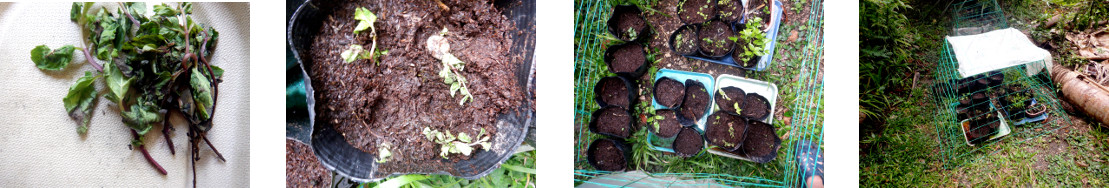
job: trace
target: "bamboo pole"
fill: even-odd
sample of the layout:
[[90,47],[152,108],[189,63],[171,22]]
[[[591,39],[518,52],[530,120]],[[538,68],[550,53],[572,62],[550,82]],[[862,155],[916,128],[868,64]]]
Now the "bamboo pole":
[[1109,89],[1096,83],[1095,81],[1078,73],[1062,67],[1063,66],[1054,66],[1051,72],[1053,80],[1059,85],[1064,99],[1076,105],[1088,115],[1099,121],[1104,125],[1109,125]]

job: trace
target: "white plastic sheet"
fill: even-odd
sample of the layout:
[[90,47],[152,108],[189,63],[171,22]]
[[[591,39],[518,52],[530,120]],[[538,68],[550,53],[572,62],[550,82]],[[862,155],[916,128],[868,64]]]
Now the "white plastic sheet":
[[[1013,28],[1007,28],[974,35],[956,36],[947,36],[946,39],[951,46],[958,61],[958,70],[963,78],[982,73],[1004,68],[1024,64],[1029,64],[1026,71],[1028,75],[1034,75],[1045,69],[1050,71],[1052,60],[1050,52],[1040,48],[1033,44],[1030,39],[1018,30]],[[1044,61],[1044,63],[1038,63],[1038,61]]]

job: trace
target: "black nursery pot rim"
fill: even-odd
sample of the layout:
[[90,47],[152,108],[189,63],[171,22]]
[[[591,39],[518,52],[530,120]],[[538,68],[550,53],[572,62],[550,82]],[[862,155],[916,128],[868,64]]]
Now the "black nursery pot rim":
[[[709,135],[707,133],[716,128],[720,128],[714,126],[710,123],[706,125],[704,137],[707,142],[712,145],[720,148],[727,151],[732,152],[736,151],[741,148],[745,141],[746,141],[747,131],[750,126],[750,121],[746,118],[738,116],[734,116],[731,118],[736,118],[735,121],[742,121],[745,125],[741,133],[743,137],[735,146],[730,148],[725,146],[718,145],[714,143],[708,139]],[[723,113],[720,115],[732,116],[731,114],[727,113]],[[709,116],[711,117],[719,113],[719,111]]]
[[[760,117],[748,117],[749,119],[756,120],[762,120],[767,118],[770,114],[771,109],[768,99],[761,95],[756,93],[748,93],[745,97],[750,97],[752,96],[757,97],[762,99],[763,104],[767,107],[766,109],[766,113],[764,114]],[[745,100],[745,104],[747,102],[753,101],[751,100]]]
[[[776,135],[777,129],[772,125],[757,121],[752,120],[748,122],[748,127],[755,126],[763,126],[767,127],[772,131],[769,131],[773,134],[769,137],[773,138],[773,144],[771,148],[772,151],[768,154],[764,156],[752,156],[743,151],[742,148],[735,151],[735,153],[741,153],[747,158],[754,162],[759,163],[766,163],[772,160],[778,156],[778,151],[781,147],[781,138]],[[750,135],[745,135],[745,139],[750,137]]]
[[[663,76],[655,81],[653,86],[652,89],[652,100],[653,100],[660,105],[665,107],[667,107],[663,109],[676,109],[680,108],[680,107],[684,101],[685,93],[685,84],[675,79],[669,77]],[[666,106],[661,103],[658,103],[658,96],[659,94],[658,89],[659,83],[663,82],[665,80],[669,80],[677,82],[682,86],[680,99],[679,99],[677,103],[672,106]]]
[[[732,111],[720,110],[724,108],[726,108],[720,104],[716,103],[721,100],[714,99],[718,96],[720,97],[724,97],[718,94],[713,96],[715,97],[714,98],[713,103],[719,107],[718,111],[724,111],[724,112],[741,118],[742,114],[735,113],[734,108]],[[734,88],[739,90],[740,94],[740,96],[746,97],[747,93],[741,88],[733,86],[726,86],[728,87],[719,88],[721,89],[717,91],[721,91],[721,92],[725,89],[730,88]],[[741,107],[745,105],[746,101],[745,99],[740,99],[738,100],[732,97],[728,97],[730,98],[734,101],[742,103],[738,106],[742,106]],[[723,104],[726,105],[728,104]]]
[[[636,42],[630,42],[628,43],[620,44],[609,47],[606,51],[603,58],[604,61],[608,67],[609,71],[621,76],[628,78],[634,79],[639,77],[646,73],[650,63],[646,56],[647,54],[645,48],[646,46]],[[621,48],[628,47],[634,47],[638,45],[638,49],[642,51],[644,55],[643,61],[639,66],[634,72],[619,72],[615,71],[612,65],[614,59],[615,59],[614,55],[615,51]]]
[[[634,133],[633,129],[635,124],[634,119],[630,111],[625,108],[618,106],[608,106],[597,110],[592,113],[591,119],[588,128],[593,133],[611,137],[625,139],[629,137]],[[608,133],[603,133],[598,130],[597,123],[602,112],[611,108],[617,108],[628,115],[628,121],[627,125],[625,125],[629,134],[628,136],[624,136],[616,135]]]
[[[636,88],[633,82],[627,78],[619,76],[612,76],[608,77],[604,77],[598,80],[595,84],[593,90],[594,96],[593,98],[595,103],[602,107],[613,106],[619,106],[628,109],[635,103],[635,94]],[[628,106],[617,105],[609,104],[603,100],[603,92],[601,88],[603,83],[613,79],[619,79],[623,83],[625,87],[627,92],[627,96]]]
[[[647,21],[645,17],[643,17],[642,12],[637,6],[629,5],[618,5],[613,8],[613,12],[610,16],[606,23],[607,23],[608,32],[614,36],[622,41],[628,42],[635,41],[643,41],[651,37],[644,37],[649,36],[650,32],[650,25]],[[625,38],[620,35],[620,31],[615,27],[619,21],[616,16],[627,11],[634,14],[645,23],[645,26],[637,31],[636,38],[629,39]]]
[[[675,155],[685,158],[691,157],[698,156],[704,152],[705,146],[704,141],[705,143],[705,138],[703,133],[695,128],[691,127],[683,127],[679,132],[679,133],[675,135],[675,139],[671,145],[671,149],[673,150]],[[677,145],[679,141],[677,138],[683,133],[685,133],[688,131],[694,131],[694,134],[697,134],[700,139],[699,141],[701,145],[697,152],[690,154],[684,154],[678,151]]]
[[614,170],[605,170],[608,171],[626,171],[629,161],[631,157],[630,146],[622,139],[604,138],[600,138],[592,142],[587,150],[587,162],[596,169],[601,170],[597,164],[595,159],[593,153],[596,152],[597,143],[604,142],[612,142],[616,147],[622,154],[625,163],[620,169]]
[[[712,58],[721,58],[729,56],[736,52],[737,46],[735,43],[729,43],[731,47],[728,48],[724,54],[720,55],[713,55],[703,50],[698,50],[702,56]],[[718,18],[713,18],[701,24],[706,24],[714,22],[724,23],[729,29],[728,29],[733,37],[737,36],[736,32],[732,26],[728,23],[723,21]],[[698,44],[701,42],[699,41],[704,39],[700,36],[701,32],[698,32]],[[725,40],[725,42],[730,42],[729,40]],[[703,29],[705,28],[700,28]]]
[[[679,109],[679,114],[676,116],[681,124],[686,127],[693,126],[701,119],[712,113],[710,112],[713,102],[711,97],[709,97],[709,101],[704,107],[702,115],[698,117],[692,117],[695,119],[690,119],[685,117],[681,114]],[[699,85],[706,90],[706,94],[712,96],[709,92],[709,88],[705,87],[703,83],[692,79],[687,79],[685,83],[686,90],[694,85]],[[683,97],[682,104],[682,108],[686,107],[686,99],[689,94],[688,90]]]
[[699,24],[686,24],[673,31],[670,36],[668,44],[671,51],[679,55],[684,56],[697,55],[701,53],[701,52],[698,40],[694,40],[693,44],[695,49],[690,53],[686,54],[679,53],[676,49],[675,44],[677,35],[683,30],[692,29],[695,34],[699,35],[699,31],[700,27]]

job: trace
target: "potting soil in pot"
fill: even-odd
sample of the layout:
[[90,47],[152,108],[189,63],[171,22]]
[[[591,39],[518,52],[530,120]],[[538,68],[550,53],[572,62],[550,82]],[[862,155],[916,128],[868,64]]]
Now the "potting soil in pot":
[[629,98],[628,87],[623,80],[616,77],[611,77],[609,78],[601,79],[599,83],[597,83],[599,86],[598,94],[603,102],[608,105],[614,105],[624,107],[628,107],[630,104]]
[[704,145],[704,141],[701,135],[695,128],[685,127],[679,132],[677,137],[673,144],[673,148],[676,153],[680,156],[687,157],[695,155],[703,149]]
[[330,187],[332,179],[331,174],[317,159],[312,150],[308,145],[291,139],[286,139],[286,185],[290,187]]
[[596,126],[597,133],[607,134],[623,138],[627,138],[631,134],[630,125],[632,119],[630,113],[619,107],[609,107],[601,109],[592,121],[595,121],[592,126]]
[[614,71],[614,73],[625,72],[631,73],[635,71],[646,62],[646,58],[643,46],[637,43],[632,43],[630,44],[614,46],[612,48],[616,48],[613,54],[613,58],[609,65],[611,71]]
[[616,19],[615,24],[618,35],[617,37],[623,40],[627,41],[631,41],[639,38],[642,33],[643,29],[648,26],[645,19],[635,11],[615,11],[616,15],[613,16],[612,19]]
[[716,95],[714,95],[714,103],[719,107],[719,111],[726,113],[737,115],[742,115],[738,111],[737,113],[736,108],[745,109],[745,100],[746,93],[742,89],[732,86],[728,86],[730,87],[725,87],[718,90]]
[[[369,153],[378,153],[378,145],[391,145],[392,159],[377,166],[376,173],[389,174],[394,172],[431,171],[470,156],[451,154],[446,161],[440,155],[440,145],[426,138],[422,131],[426,128],[455,134],[466,133],[476,139],[482,129],[496,139],[498,131],[494,125],[498,114],[506,114],[525,100],[523,90],[518,86],[515,71],[524,60],[521,54],[511,53],[513,25],[488,1],[442,0],[449,11],[435,1],[401,0],[369,2],[318,2],[341,4],[332,10],[321,10],[330,14],[323,22],[308,55],[314,62],[309,69],[315,91],[317,122],[325,122],[334,126],[352,146]],[[461,104],[462,95],[452,96],[449,85],[438,75],[445,67],[427,48],[427,39],[442,32],[447,29],[445,37],[451,47],[449,52],[466,64],[458,74],[469,80],[466,86],[474,98]],[[352,44],[364,45],[368,51],[373,40],[369,29],[353,35],[353,31],[358,22],[353,17],[358,7],[363,7],[376,14],[377,48],[390,51],[377,61],[360,59],[347,64],[340,55]],[[490,148],[473,147],[474,153],[485,152]]]
[[682,22],[687,24],[694,23],[701,23],[706,21],[714,17],[715,9],[715,5],[712,0],[685,0],[679,4],[678,10],[678,14],[679,18]]
[[734,43],[728,38],[736,37],[729,24],[723,22],[718,20],[714,20],[702,24],[701,28],[698,35],[699,37],[699,46],[703,55],[713,57],[718,57],[726,55],[730,52],[734,46]]
[[697,53],[699,49],[698,45],[698,31],[696,25],[687,25],[681,27],[675,32],[670,45],[678,55],[693,55]]
[[746,119],[726,113],[722,111],[717,111],[708,117],[708,123],[705,134],[706,138],[711,144],[722,148],[726,150],[734,150],[740,147],[744,138],[747,127],[747,123]]
[[761,120],[767,117],[770,109],[769,101],[763,96],[756,93],[748,93],[745,98],[745,103],[741,110],[742,116],[755,120]]
[[661,105],[671,108],[678,106],[682,101],[684,94],[685,88],[683,83],[673,79],[666,77],[657,80],[653,92],[655,100]]
[[771,19],[770,10],[771,7],[770,0],[748,0],[746,9],[747,9],[746,13],[749,18],[757,17],[762,19],[764,21],[763,28],[759,28],[765,30],[769,24]]
[[706,89],[702,83],[696,81],[688,80],[686,83],[686,87],[685,96],[679,111],[681,117],[690,121],[686,124],[692,124],[705,115],[710,99]]
[[592,153],[588,153],[589,157],[593,158],[597,169],[608,171],[619,171],[624,169],[626,165],[626,161],[622,152],[612,140],[604,139],[600,139],[595,141],[594,140],[593,148],[589,150]]
[[740,149],[746,154],[747,158],[757,158],[769,155],[773,152],[777,152],[775,146],[777,144],[775,139],[777,136],[773,129],[770,125],[756,121],[750,121],[748,128],[746,137]]
[[656,131],[657,136],[665,138],[673,137],[679,132],[682,127],[676,116],[676,112],[672,110],[656,110],[657,115],[662,116],[663,119],[657,120],[659,128]]
[[730,23],[739,21],[742,17],[745,11],[741,0],[717,0],[717,15],[723,20]]

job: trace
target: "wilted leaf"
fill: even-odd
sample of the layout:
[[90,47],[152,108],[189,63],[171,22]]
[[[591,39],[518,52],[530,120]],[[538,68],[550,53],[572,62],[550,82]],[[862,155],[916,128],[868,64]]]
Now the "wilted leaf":
[[190,83],[192,87],[192,92],[196,105],[197,115],[200,121],[205,121],[210,118],[211,108],[213,104],[212,92],[211,87],[210,81],[199,72],[197,68],[194,68],[192,71]]
[[371,12],[367,9],[359,6],[356,10],[354,19],[359,20],[358,24],[354,30],[354,34],[358,34],[362,31],[368,28],[373,28],[373,24],[377,19],[376,15]]
[[80,122],[78,130],[80,134],[86,133],[88,124],[91,117],[91,113],[93,108],[92,104],[97,98],[95,92],[95,87],[92,85],[98,76],[93,75],[90,71],[86,71],[84,76],[78,79],[76,83],[70,87],[69,92],[63,99],[63,103],[71,118]]
[[75,48],[71,45],[66,45],[54,50],[52,50],[45,45],[40,45],[31,50],[31,58],[38,68],[44,70],[60,70],[66,67],[72,59],[72,55]]
[[354,44],[355,45],[351,45],[348,49],[344,51],[340,54],[343,60],[347,63],[349,63],[354,61],[358,59],[358,54],[362,53],[364,50],[362,46]]

